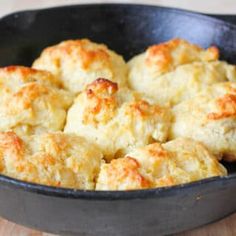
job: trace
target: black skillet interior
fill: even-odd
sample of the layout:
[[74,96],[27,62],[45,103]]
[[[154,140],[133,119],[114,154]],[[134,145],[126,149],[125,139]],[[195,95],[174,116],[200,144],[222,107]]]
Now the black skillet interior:
[[[205,47],[212,45],[219,47],[221,52],[221,59],[236,64],[236,28],[232,25],[200,15],[174,9],[141,5],[118,5],[114,4],[98,5],[83,5],[79,7],[82,14],[78,14],[78,6],[61,7],[57,8],[43,10],[29,11],[12,14],[0,20],[0,66],[4,66],[16,64],[30,66],[34,60],[40,53],[42,49],[46,47],[67,39],[81,38],[86,37],[98,42],[104,43],[116,51],[124,56],[126,60],[139,53],[145,50],[147,46],[168,40],[175,37],[183,38]],[[212,15],[211,16],[236,24],[236,16]],[[236,165],[225,163],[230,172],[236,172]]]
[[[173,9],[140,5],[132,5],[97,4],[88,6],[86,5],[79,6],[80,10],[80,14],[78,14],[78,6],[62,7],[44,10],[28,11],[21,13],[16,13],[2,19],[0,23],[0,65],[18,64],[31,65],[32,61],[37,57],[42,49],[48,46],[59,42],[66,39],[81,38],[86,37],[98,42],[104,43],[121,54],[127,59],[144,50],[147,46],[176,37],[184,38],[205,47],[213,44],[219,47],[222,53],[222,58],[232,63],[236,63],[235,55],[236,51],[235,41],[236,37],[235,27],[225,23],[199,15]],[[222,16],[224,20],[228,18]],[[233,18],[229,17],[230,22]]]
[[[151,6],[119,4],[97,4],[93,5],[81,5],[15,13],[0,19],[0,67],[15,64],[30,65],[43,48],[66,39],[81,38],[86,37],[97,42],[105,43],[111,48],[124,56],[127,60],[136,54],[142,52],[147,46],[177,37],[183,38],[205,47],[215,45],[221,49],[221,58],[236,65],[236,26],[231,24],[201,15],[179,10]],[[136,216],[138,209],[134,203],[108,202],[104,206],[112,211],[106,213],[103,217],[109,221],[109,217],[113,220],[111,224],[115,227],[106,228],[106,235],[118,235],[118,231],[125,235],[140,235],[134,232],[141,232],[154,235],[177,232],[208,223],[236,210],[235,205],[228,193],[234,194],[236,166],[235,164],[226,164],[231,174],[226,179],[213,180],[211,185],[211,180],[202,181],[198,183],[188,184],[187,188],[175,187],[171,190],[163,191],[156,190],[138,191],[131,193],[113,192],[98,193],[48,188],[38,185],[32,185],[0,176],[0,200],[4,202],[4,195],[9,199],[0,205],[0,213],[7,218],[19,223],[57,233],[70,229],[73,235],[81,231],[83,235],[104,235],[103,231],[90,230],[90,226],[73,220],[76,217],[88,220],[92,213],[102,215],[103,211],[96,210],[100,203],[91,201],[101,199],[106,200],[140,198],[146,200],[142,202],[142,220],[138,226],[136,220],[140,220]],[[197,194],[202,191],[208,194],[208,201],[195,205],[191,208],[183,208],[185,213],[181,213],[181,206],[192,203],[192,193]],[[157,222],[160,218],[156,211],[162,211],[162,220],[168,220],[169,228],[166,228],[166,222],[150,226],[147,221],[149,216],[145,212],[148,206],[152,207],[148,210],[152,215],[151,220]],[[66,214],[76,208],[74,213],[68,216],[68,220],[63,223],[60,219],[60,211]],[[216,208],[226,198],[229,206],[224,210]],[[133,222],[136,227],[131,227],[120,219],[119,215]],[[220,18],[236,23],[236,17],[219,16]],[[41,210],[43,204],[49,208],[53,208],[54,212],[51,216],[50,212]],[[90,201],[88,206],[78,200],[82,197]],[[77,206],[81,208],[86,207],[82,215],[77,214]],[[180,202],[178,210],[174,209],[171,202]],[[146,201],[148,198],[152,199],[156,198],[160,202]],[[113,215],[113,209],[117,209],[119,214]],[[49,225],[47,218],[49,216],[53,217]],[[68,198],[77,198],[76,202],[72,200],[69,202]],[[26,200],[36,204],[26,204]],[[42,192],[45,196],[35,195]],[[52,198],[59,195],[62,199]],[[15,197],[15,190],[20,197]],[[203,213],[208,205],[208,212]],[[165,206],[170,207],[167,213]],[[222,190],[217,193],[218,186]],[[16,207],[23,204],[22,209]],[[174,219],[169,212],[175,214]],[[100,222],[98,229],[104,224]],[[183,216],[188,216],[183,222]],[[49,197],[46,202],[42,199]],[[89,206],[96,206],[91,210]],[[167,199],[163,198],[166,194]],[[216,199],[215,203],[212,199]],[[120,210],[124,208],[124,212]]]
[[236,15],[220,15],[208,14],[208,16],[216,18],[230,23],[235,24],[236,24]]

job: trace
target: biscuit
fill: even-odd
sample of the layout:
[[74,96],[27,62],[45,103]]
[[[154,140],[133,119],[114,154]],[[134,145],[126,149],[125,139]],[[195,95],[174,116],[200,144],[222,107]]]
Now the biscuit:
[[180,138],[163,144],[154,143],[141,148],[137,148],[132,151],[122,158],[112,160],[111,163],[103,163],[101,166],[101,170],[99,174],[96,186],[96,190],[128,190],[153,188],[177,185],[195,181],[216,176],[223,176],[227,174],[226,169],[217,160],[202,144],[190,139]]
[[171,118],[171,115],[169,109],[155,104],[151,104],[148,100],[143,99],[141,95],[126,88],[121,88],[119,89],[117,84],[108,80],[100,78],[88,85],[85,91],[78,95],[68,112],[66,125],[64,131],[71,133],[76,133],[96,143],[102,150],[107,160],[121,156],[134,146],[142,146],[148,144],[154,140],[161,142],[165,141],[167,137]]
[[66,116],[66,112],[73,100],[73,95],[64,90],[60,89],[60,83],[48,72],[33,69],[19,66],[10,66],[12,67],[0,68],[0,97],[1,95],[0,104],[0,131],[7,131],[11,130],[16,132],[21,135],[30,135],[36,133],[41,133],[47,131],[55,131],[63,129]]
[[162,44],[152,46],[147,49],[145,53],[140,54],[129,61],[129,72],[128,81],[131,88],[149,96],[160,104],[164,104],[174,105],[182,101],[193,97],[205,87],[205,86],[224,81],[236,81],[236,67],[225,62],[218,60],[219,54],[217,48],[212,47],[205,50],[180,39],[175,39]]
[[59,132],[47,133],[39,135],[28,136],[23,139],[16,135],[13,131],[8,132],[0,132],[0,154],[1,158],[0,165],[0,172],[5,175],[28,182],[38,183],[51,186],[82,189],[94,189],[96,180],[102,160],[102,154],[98,147],[82,138],[71,134],[66,134]]
[[183,102],[179,104],[173,109],[174,117],[173,123],[170,134],[170,138],[187,137],[200,141],[206,145],[220,160],[222,157],[227,160],[236,161],[236,87],[236,83],[230,82],[225,82],[223,83],[216,84],[207,88],[197,96],[192,99]]
[[43,51],[38,59],[37,58],[33,64],[33,67],[39,69],[47,70],[53,73],[62,83],[65,88],[73,93],[77,93],[85,89],[86,85],[90,83],[96,79],[100,77],[104,77],[119,84],[119,86],[124,86],[127,82],[127,66],[121,55],[116,54],[113,50],[108,49],[106,45],[94,43],[87,39],[82,39],[80,40],[70,40],[64,41],[56,45],[47,48]]

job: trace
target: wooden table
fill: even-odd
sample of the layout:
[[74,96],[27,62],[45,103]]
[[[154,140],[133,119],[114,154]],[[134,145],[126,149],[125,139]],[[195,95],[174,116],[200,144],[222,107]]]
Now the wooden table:
[[[137,3],[156,4],[160,5],[177,7],[187,9],[193,10],[206,13],[227,14],[236,14],[236,0],[209,0],[205,1],[201,0],[183,0],[179,1],[173,0],[132,0],[128,1],[124,0],[117,0],[114,2],[128,2]],[[96,0],[42,0],[38,1],[28,0],[0,0],[0,16],[10,13],[14,11],[21,10],[48,7],[58,5],[74,4],[92,2],[111,2],[113,1],[102,0],[104,1]],[[235,214],[227,218],[218,222],[198,229],[192,231],[179,234],[178,236],[236,236],[236,214]],[[50,234],[44,233],[29,229],[12,223],[0,218],[0,236],[53,236]]]
[[[187,232],[176,235],[177,236],[235,236],[236,234],[236,214],[233,215],[225,219],[213,224],[197,229]],[[26,228],[27,227],[20,226],[10,222],[3,219],[0,219],[0,236],[53,236],[55,235],[40,232]]]

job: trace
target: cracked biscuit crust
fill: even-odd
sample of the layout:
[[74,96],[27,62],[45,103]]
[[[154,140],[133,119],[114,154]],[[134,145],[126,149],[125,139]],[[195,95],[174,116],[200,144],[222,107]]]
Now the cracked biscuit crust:
[[79,94],[71,108],[69,110],[65,128],[65,132],[73,132],[86,137],[99,145],[102,149],[105,155],[108,160],[112,158],[121,156],[134,146],[142,146],[148,144],[154,140],[162,142],[166,140],[170,123],[171,116],[168,108],[161,107],[146,100],[139,94],[124,88],[119,89],[117,84],[108,80],[100,78],[87,86],[86,90]]
[[165,143],[166,144],[154,143],[144,147],[135,149],[129,153],[128,153],[126,157],[113,160],[109,163],[103,163],[101,169],[96,186],[96,190],[127,190],[151,188],[169,186],[191,182],[215,176],[222,176],[227,174],[226,170],[217,160],[202,144],[190,139],[182,138]]
[[53,73],[62,83],[65,88],[74,93],[77,93],[85,89],[86,85],[92,82],[100,77],[104,77],[110,80],[119,84],[120,87],[126,85],[127,79],[127,66],[125,62],[121,56],[109,49],[105,45],[101,44],[94,43],[87,39],[81,39],[79,40],[68,40],[47,48],[43,51],[38,59],[37,58],[33,64],[34,69],[35,68],[47,70]]
[[102,154],[97,146],[85,140],[84,138],[59,132],[49,133],[27,137],[22,139],[13,132],[0,132],[0,165],[1,173],[5,175],[25,181],[59,187],[65,187],[83,189],[94,189],[95,183],[100,167],[102,160]]
[[21,135],[28,135],[36,133],[41,133],[47,131],[55,131],[63,129],[66,116],[66,111],[71,104],[73,99],[73,96],[64,90],[60,89],[60,82],[48,72],[42,71],[20,66],[10,66],[12,67],[1,68],[0,71],[0,131],[14,130]]
[[175,138],[180,136],[193,138],[202,142],[216,155],[220,158],[222,157],[227,160],[232,161],[236,161],[236,87],[236,83],[228,82],[216,84],[208,88],[203,92],[194,98],[190,100],[182,102],[174,108],[174,122],[171,129],[171,138]]
[[146,51],[130,60],[128,64],[129,68],[129,74],[128,79],[130,87],[151,97],[155,101],[161,104],[165,104],[174,105],[184,100],[191,98],[201,91],[207,86],[212,84],[229,80],[230,81],[236,81],[236,67],[234,66],[218,60],[219,54],[218,49],[214,47],[211,47],[205,50],[182,39],[174,39],[167,42],[149,47]]

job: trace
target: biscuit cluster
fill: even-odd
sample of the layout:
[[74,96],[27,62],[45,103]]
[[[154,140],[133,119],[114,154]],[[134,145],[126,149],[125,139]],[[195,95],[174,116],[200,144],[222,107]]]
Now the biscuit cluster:
[[220,161],[236,161],[236,67],[219,60],[219,50],[215,47],[204,49],[181,39],[175,39],[150,47],[143,53],[136,56],[126,63],[122,57],[104,45],[95,43],[87,39],[65,41],[45,49],[34,62],[32,68],[20,66],[11,66],[0,69],[0,172],[5,175],[25,181],[58,187],[91,190],[128,190],[154,188],[177,185],[217,176],[227,176],[227,171]]

